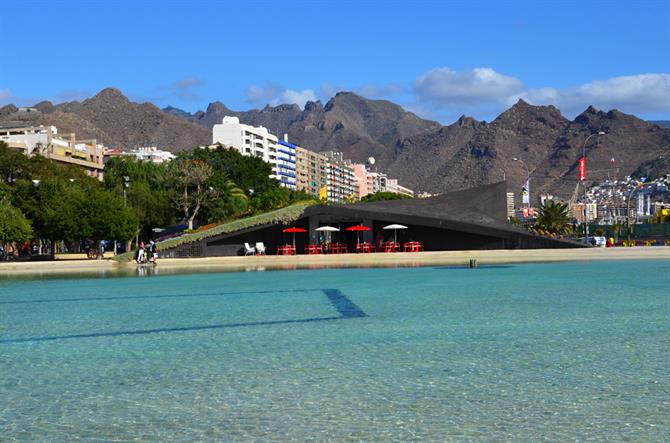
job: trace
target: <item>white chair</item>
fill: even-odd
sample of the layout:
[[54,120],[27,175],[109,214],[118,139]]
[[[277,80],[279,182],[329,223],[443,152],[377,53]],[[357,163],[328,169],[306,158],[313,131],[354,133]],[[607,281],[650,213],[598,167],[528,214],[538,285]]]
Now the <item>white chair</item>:
[[244,243],[245,251],[245,256],[250,255],[254,255],[256,252],[255,248],[254,248],[249,245],[250,244],[246,242]]
[[263,242],[257,242],[255,248],[255,249],[257,253],[262,255],[266,255],[266,249]]

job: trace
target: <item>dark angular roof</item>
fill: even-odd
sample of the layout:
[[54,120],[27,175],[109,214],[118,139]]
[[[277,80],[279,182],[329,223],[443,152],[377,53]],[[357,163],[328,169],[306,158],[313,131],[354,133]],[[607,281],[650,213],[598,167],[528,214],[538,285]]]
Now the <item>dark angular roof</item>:
[[463,222],[481,224],[488,224],[498,222],[507,224],[506,205],[506,182],[500,182],[492,184],[443,194],[428,198],[417,198],[354,204],[350,207],[359,210],[428,217]]

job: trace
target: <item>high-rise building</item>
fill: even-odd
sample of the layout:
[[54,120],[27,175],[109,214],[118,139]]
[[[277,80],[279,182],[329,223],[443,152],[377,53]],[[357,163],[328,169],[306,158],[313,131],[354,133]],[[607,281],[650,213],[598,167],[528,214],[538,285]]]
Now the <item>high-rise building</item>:
[[328,171],[328,160],[326,156],[320,153],[314,152],[297,146],[296,151],[296,169],[297,181],[296,185],[298,190],[302,190],[318,198],[320,189],[327,185]]
[[353,166],[350,162],[344,160],[342,152],[331,151],[323,153],[327,158],[327,197],[329,201],[336,202],[345,202],[351,200],[356,200],[358,195],[358,184]]
[[282,186],[295,190],[297,181],[296,170],[296,150],[297,146],[288,142],[286,133],[284,136],[284,140],[279,140],[276,151],[277,153],[273,169],[276,177]]
[[285,140],[280,143],[279,139],[262,126],[256,127],[239,123],[239,117],[225,116],[220,124],[213,125],[213,144],[219,143],[237,149],[242,155],[260,157],[272,166],[272,173],[271,177],[277,179],[281,185],[292,189],[296,189],[295,152],[296,146]]
[[28,156],[35,155],[41,155],[55,162],[77,166],[84,169],[87,174],[102,180],[104,168],[104,146],[95,140],[76,140],[74,132],[65,137],[61,136],[55,126],[27,126],[25,127],[10,127],[0,128],[0,141],[4,141],[10,148],[21,152]]

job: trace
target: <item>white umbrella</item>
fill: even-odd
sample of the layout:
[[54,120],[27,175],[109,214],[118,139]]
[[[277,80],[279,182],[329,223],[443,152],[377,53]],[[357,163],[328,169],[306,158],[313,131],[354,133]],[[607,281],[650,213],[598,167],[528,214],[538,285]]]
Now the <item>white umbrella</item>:
[[328,239],[328,243],[330,243],[330,233],[333,232],[338,232],[340,231],[338,228],[330,226],[321,226],[323,227],[316,228],[315,231],[323,232],[327,232]]
[[338,232],[340,231],[338,228],[330,226],[321,226],[323,227],[316,228],[315,231],[336,232]]
[[397,243],[397,230],[400,229],[408,229],[408,227],[403,225],[397,224],[393,224],[383,227],[384,230],[394,230],[394,242]]

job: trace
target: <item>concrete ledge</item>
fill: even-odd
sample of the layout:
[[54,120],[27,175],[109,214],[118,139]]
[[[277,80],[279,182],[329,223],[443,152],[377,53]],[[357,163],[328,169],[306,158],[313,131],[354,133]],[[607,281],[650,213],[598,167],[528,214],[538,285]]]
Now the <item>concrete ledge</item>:
[[[479,265],[521,263],[574,261],[627,260],[661,259],[670,260],[670,247],[657,247],[609,248],[565,249],[503,250],[447,251],[415,253],[385,253],[363,254],[275,256],[222,257],[178,259],[160,259],[157,267],[160,271],[177,272],[228,271],[262,269],[297,269],[351,267],[387,267],[444,265],[467,266],[470,259],[476,259]],[[110,273],[133,274],[139,266],[132,262],[120,263],[109,260],[67,260],[69,261],[0,263],[0,276],[59,274],[75,273],[102,274]],[[152,265],[141,265],[148,268]]]

